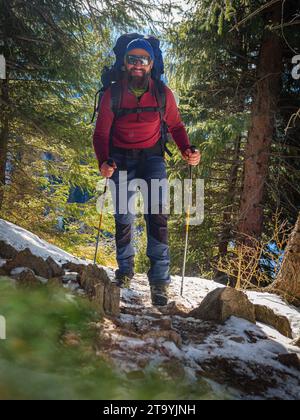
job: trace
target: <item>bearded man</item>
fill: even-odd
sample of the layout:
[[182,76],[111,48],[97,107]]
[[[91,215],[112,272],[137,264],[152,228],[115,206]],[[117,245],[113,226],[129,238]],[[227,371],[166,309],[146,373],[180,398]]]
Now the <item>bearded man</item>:
[[[164,85],[165,102],[164,115],[160,114],[156,84],[150,75],[154,64],[154,53],[150,42],[144,39],[135,39],[128,44],[125,56],[124,63],[126,74],[121,83],[120,108],[127,111],[117,118],[112,109],[112,87],[106,91],[101,101],[94,136],[94,146],[102,176],[112,179],[116,187],[115,214],[116,244],[118,268],[116,272],[116,282],[121,287],[129,287],[130,281],[134,275],[134,262],[135,250],[133,240],[133,233],[135,214],[129,209],[125,214],[120,208],[124,209],[124,203],[120,203],[121,189],[128,189],[128,183],[137,178],[144,180],[148,187],[147,208],[144,215],[147,229],[147,255],[150,261],[150,268],[148,274],[153,306],[165,306],[168,302],[168,287],[170,283],[170,255],[168,241],[168,216],[164,211],[166,204],[164,194],[151,194],[151,181],[155,179],[160,181],[167,180],[165,153],[162,140],[162,119],[166,124],[184,159],[190,165],[198,165],[201,157],[200,152],[192,150],[185,127],[181,119],[173,93],[168,87]],[[119,176],[119,171],[126,171],[127,179],[126,184],[122,183]],[[127,205],[136,192],[127,190]],[[113,165],[108,164],[108,158],[113,160]]]

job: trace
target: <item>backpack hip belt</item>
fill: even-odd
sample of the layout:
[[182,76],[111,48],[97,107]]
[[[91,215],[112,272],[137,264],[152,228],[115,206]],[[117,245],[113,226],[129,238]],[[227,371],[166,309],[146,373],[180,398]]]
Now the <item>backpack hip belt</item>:
[[112,145],[111,146],[111,157],[114,153],[118,153],[123,155],[129,158],[136,159],[140,159],[142,156],[147,157],[156,156],[160,156],[164,157],[164,153],[162,149],[161,143],[161,139],[159,139],[155,145],[149,148],[142,148],[128,149],[119,147]]

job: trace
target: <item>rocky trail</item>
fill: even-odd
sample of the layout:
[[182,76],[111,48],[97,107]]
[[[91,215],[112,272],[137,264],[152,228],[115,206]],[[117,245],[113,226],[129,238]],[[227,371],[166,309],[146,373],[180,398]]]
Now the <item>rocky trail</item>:
[[63,286],[67,293],[89,297],[94,302],[99,313],[99,322],[92,325],[96,331],[95,350],[98,356],[103,358],[120,373],[134,382],[143,379],[148,372],[158,372],[168,379],[174,380],[174,385],[185,383],[189,386],[190,394],[181,396],[185,398],[222,399],[300,399],[300,309],[287,304],[278,296],[267,293],[249,291],[245,293],[226,287],[207,279],[185,278],[184,296],[180,297],[180,276],[173,276],[170,293],[171,302],[165,310],[159,310],[150,304],[150,292],[146,276],[142,274],[135,275],[130,289],[119,290],[113,283],[114,273],[112,269],[93,265],[88,261],[80,260],[49,244],[27,231],[0,219],[0,275],[8,276],[16,284],[28,285],[53,283]]
[[[199,300],[214,288],[217,289],[221,286],[208,280],[187,278],[187,297],[178,298],[181,278],[174,276],[171,291],[171,299],[174,298],[167,310],[161,311],[151,306],[149,289],[145,275],[136,275],[131,289],[122,291],[120,316],[116,319],[106,319],[102,331],[105,347],[101,350],[120,369],[127,373],[130,378],[141,378],[148,369],[156,369],[175,380],[188,381],[195,384],[201,381],[210,385],[206,397],[213,394],[215,398],[256,399],[300,399],[300,390],[299,349],[292,340],[285,337],[271,327],[260,323],[255,324],[241,318],[231,317],[223,324],[194,318],[188,314],[197,304],[195,298],[198,282]],[[291,309],[290,318],[296,331],[299,327],[300,315],[295,309]],[[264,299],[275,305],[285,305],[277,296],[266,295]],[[262,296],[252,296],[253,300],[262,299]],[[189,287],[194,291],[189,294]]]

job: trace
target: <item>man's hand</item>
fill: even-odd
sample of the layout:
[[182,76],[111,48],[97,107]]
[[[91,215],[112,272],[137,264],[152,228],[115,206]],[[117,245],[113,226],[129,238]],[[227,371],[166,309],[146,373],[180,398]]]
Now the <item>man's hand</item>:
[[191,149],[192,148],[187,148],[183,154],[182,152],[182,156],[184,160],[186,160],[189,165],[195,166],[199,164],[201,160],[201,155],[200,151],[196,149],[193,153]]
[[106,160],[101,166],[101,175],[106,178],[111,178],[115,170],[117,169],[117,166],[114,161],[112,165],[112,167]]

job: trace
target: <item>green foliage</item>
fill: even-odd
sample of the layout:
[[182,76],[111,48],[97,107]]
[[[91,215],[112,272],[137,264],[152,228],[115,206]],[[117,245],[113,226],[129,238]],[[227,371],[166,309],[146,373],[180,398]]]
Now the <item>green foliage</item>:
[[37,400],[70,399],[74,400],[81,399],[113,400],[118,399],[191,399],[214,398],[214,394],[207,383],[201,380],[192,385],[187,384],[184,380],[174,381],[150,369],[143,379],[130,380],[115,370],[96,353],[96,348],[101,349],[101,334],[95,323],[99,321],[98,315],[87,300],[67,295],[63,290],[44,286],[33,290],[15,289],[7,278],[0,277],[0,314],[6,318],[7,340],[0,340],[0,399],[33,399]]
[[[57,221],[63,218],[68,230],[64,235],[71,251],[90,256],[95,242],[95,228],[98,224],[99,216],[96,210],[96,185],[99,179],[99,171],[92,145],[93,126],[89,123],[93,110],[94,93],[99,89],[101,69],[111,62],[111,53],[116,29],[125,31],[144,24],[152,10],[162,10],[151,2],[137,2],[117,3],[105,2],[101,5],[93,0],[86,2],[81,0],[63,1],[40,1],[24,2],[0,0],[1,15],[0,20],[0,52],[6,56],[7,65],[9,102],[5,102],[5,110],[9,123],[7,156],[2,156],[2,144],[0,168],[8,162],[11,169],[8,182],[0,188],[4,190],[4,201],[0,200],[0,216],[31,230],[45,237],[51,237],[58,243]],[[78,205],[69,202],[69,194],[72,187],[78,187],[92,198],[86,204]],[[110,234],[114,228],[112,217],[105,217],[103,229]],[[75,231],[79,235],[84,231],[87,235],[80,239],[80,250],[77,242],[72,249]],[[5,175],[0,173],[0,185]],[[45,152],[49,156],[51,160],[45,160]],[[103,255],[101,262],[109,260]]]
[[[1,369],[0,392],[0,398],[35,398],[39,399],[64,398],[95,398],[107,395],[105,380],[110,380],[116,384],[112,374],[100,359],[96,357],[92,347],[95,333],[89,325],[90,322],[99,320],[97,314],[89,304],[82,299],[70,299],[63,290],[43,287],[29,291],[20,289],[15,290],[9,282],[1,278],[0,283],[1,294],[0,301],[1,314],[7,319],[7,340],[1,342],[0,347]],[[64,335],[71,332],[80,338],[78,344],[74,347],[68,345],[64,339]],[[96,381],[97,385],[92,390],[90,381]]]
[[[158,5],[151,2],[104,2],[102,7],[95,1],[40,1],[24,2],[0,0],[2,10],[0,32],[3,43],[0,48],[7,58],[9,81],[9,101],[0,112],[9,116],[9,135],[7,159],[12,170],[5,186],[0,216],[31,230],[54,243],[81,257],[93,258],[99,215],[96,210],[96,185],[99,180],[99,171],[92,147],[93,126],[89,124],[92,111],[93,95],[99,86],[100,70],[112,60],[110,52],[117,33],[152,25],[148,16]],[[194,170],[194,176],[205,179],[205,220],[202,226],[192,228],[187,273],[210,272],[208,260],[216,257],[222,236],[232,241],[237,220],[243,174],[242,169],[252,100],[255,89],[257,59],[265,26],[266,9],[259,9],[268,2],[249,0],[204,0],[190,2],[193,7],[179,24],[171,25],[161,39],[168,42],[167,67],[170,84],[180,95],[180,109],[192,141],[203,153],[201,166]],[[298,88],[289,76],[289,65],[285,64],[281,113],[277,120],[277,131],[272,153],[265,212],[270,221],[273,210],[282,205],[291,224],[297,212],[298,186],[298,128],[291,129],[287,140],[283,133],[291,113],[285,102],[293,103],[293,109],[299,109]],[[182,243],[177,237],[184,239],[184,216],[171,218],[170,239],[172,256],[172,272],[177,273],[181,270]],[[113,216],[105,214],[98,262],[112,266],[116,264],[113,246],[104,237],[114,233]],[[173,146],[174,156],[169,161],[169,177],[187,177],[187,168],[177,149]],[[146,237],[141,237],[138,249],[137,264],[139,270],[147,270]],[[85,204],[69,202],[72,187],[78,187],[90,197]],[[281,31],[291,46],[299,45],[299,37],[291,25]],[[284,8],[284,18],[286,22],[292,19],[296,2],[292,0]],[[57,220],[64,220],[65,229],[63,233],[57,230]],[[45,160],[44,153],[50,153],[53,160]],[[285,63],[290,62],[290,53],[286,53]],[[237,29],[230,30],[237,24],[242,22]],[[271,230],[272,226],[267,224],[266,229]]]
[[[238,0],[231,1],[206,0],[192,2],[193,10],[185,14],[185,18],[178,26],[169,28],[167,34],[170,44],[168,56],[168,68],[171,84],[180,96],[180,109],[188,130],[191,140],[202,152],[202,162],[199,168],[194,169],[194,176],[205,178],[205,219],[202,226],[191,228],[190,239],[190,250],[187,265],[187,273],[210,272],[221,250],[222,242],[228,245],[234,240],[236,227],[239,217],[240,193],[243,181],[243,159],[251,114],[251,106],[255,92],[256,68],[268,14],[268,8],[259,8],[268,3],[264,1]],[[264,230],[271,236],[273,228],[271,221],[276,208],[283,206],[293,220],[297,215],[298,180],[296,159],[286,162],[282,155],[288,155],[291,150],[298,156],[299,149],[295,144],[297,128],[290,130],[288,143],[292,148],[286,149],[287,139],[283,132],[291,112],[283,106],[277,118],[276,130],[271,161],[267,195],[272,197],[265,200],[266,225]],[[171,226],[171,246],[174,260],[179,261],[183,251],[184,225],[183,218],[175,218]],[[284,74],[285,91],[284,96],[289,92],[283,103],[293,103],[296,91],[299,98],[299,90],[291,80],[288,67]],[[177,153],[170,163],[171,177],[187,177],[187,166],[179,160],[181,156]],[[295,11],[296,1],[285,5],[283,12],[283,20],[288,22]],[[290,45],[296,45],[297,37],[294,30],[288,28],[283,32]],[[294,113],[300,107],[294,101]],[[242,23],[237,29],[232,30],[236,24]],[[283,168],[287,164],[292,171]],[[176,241],[179,229],[180,241]],[[180,271],[179,265],[173,269]],[[291,55],[287,48],[285,54]]]

